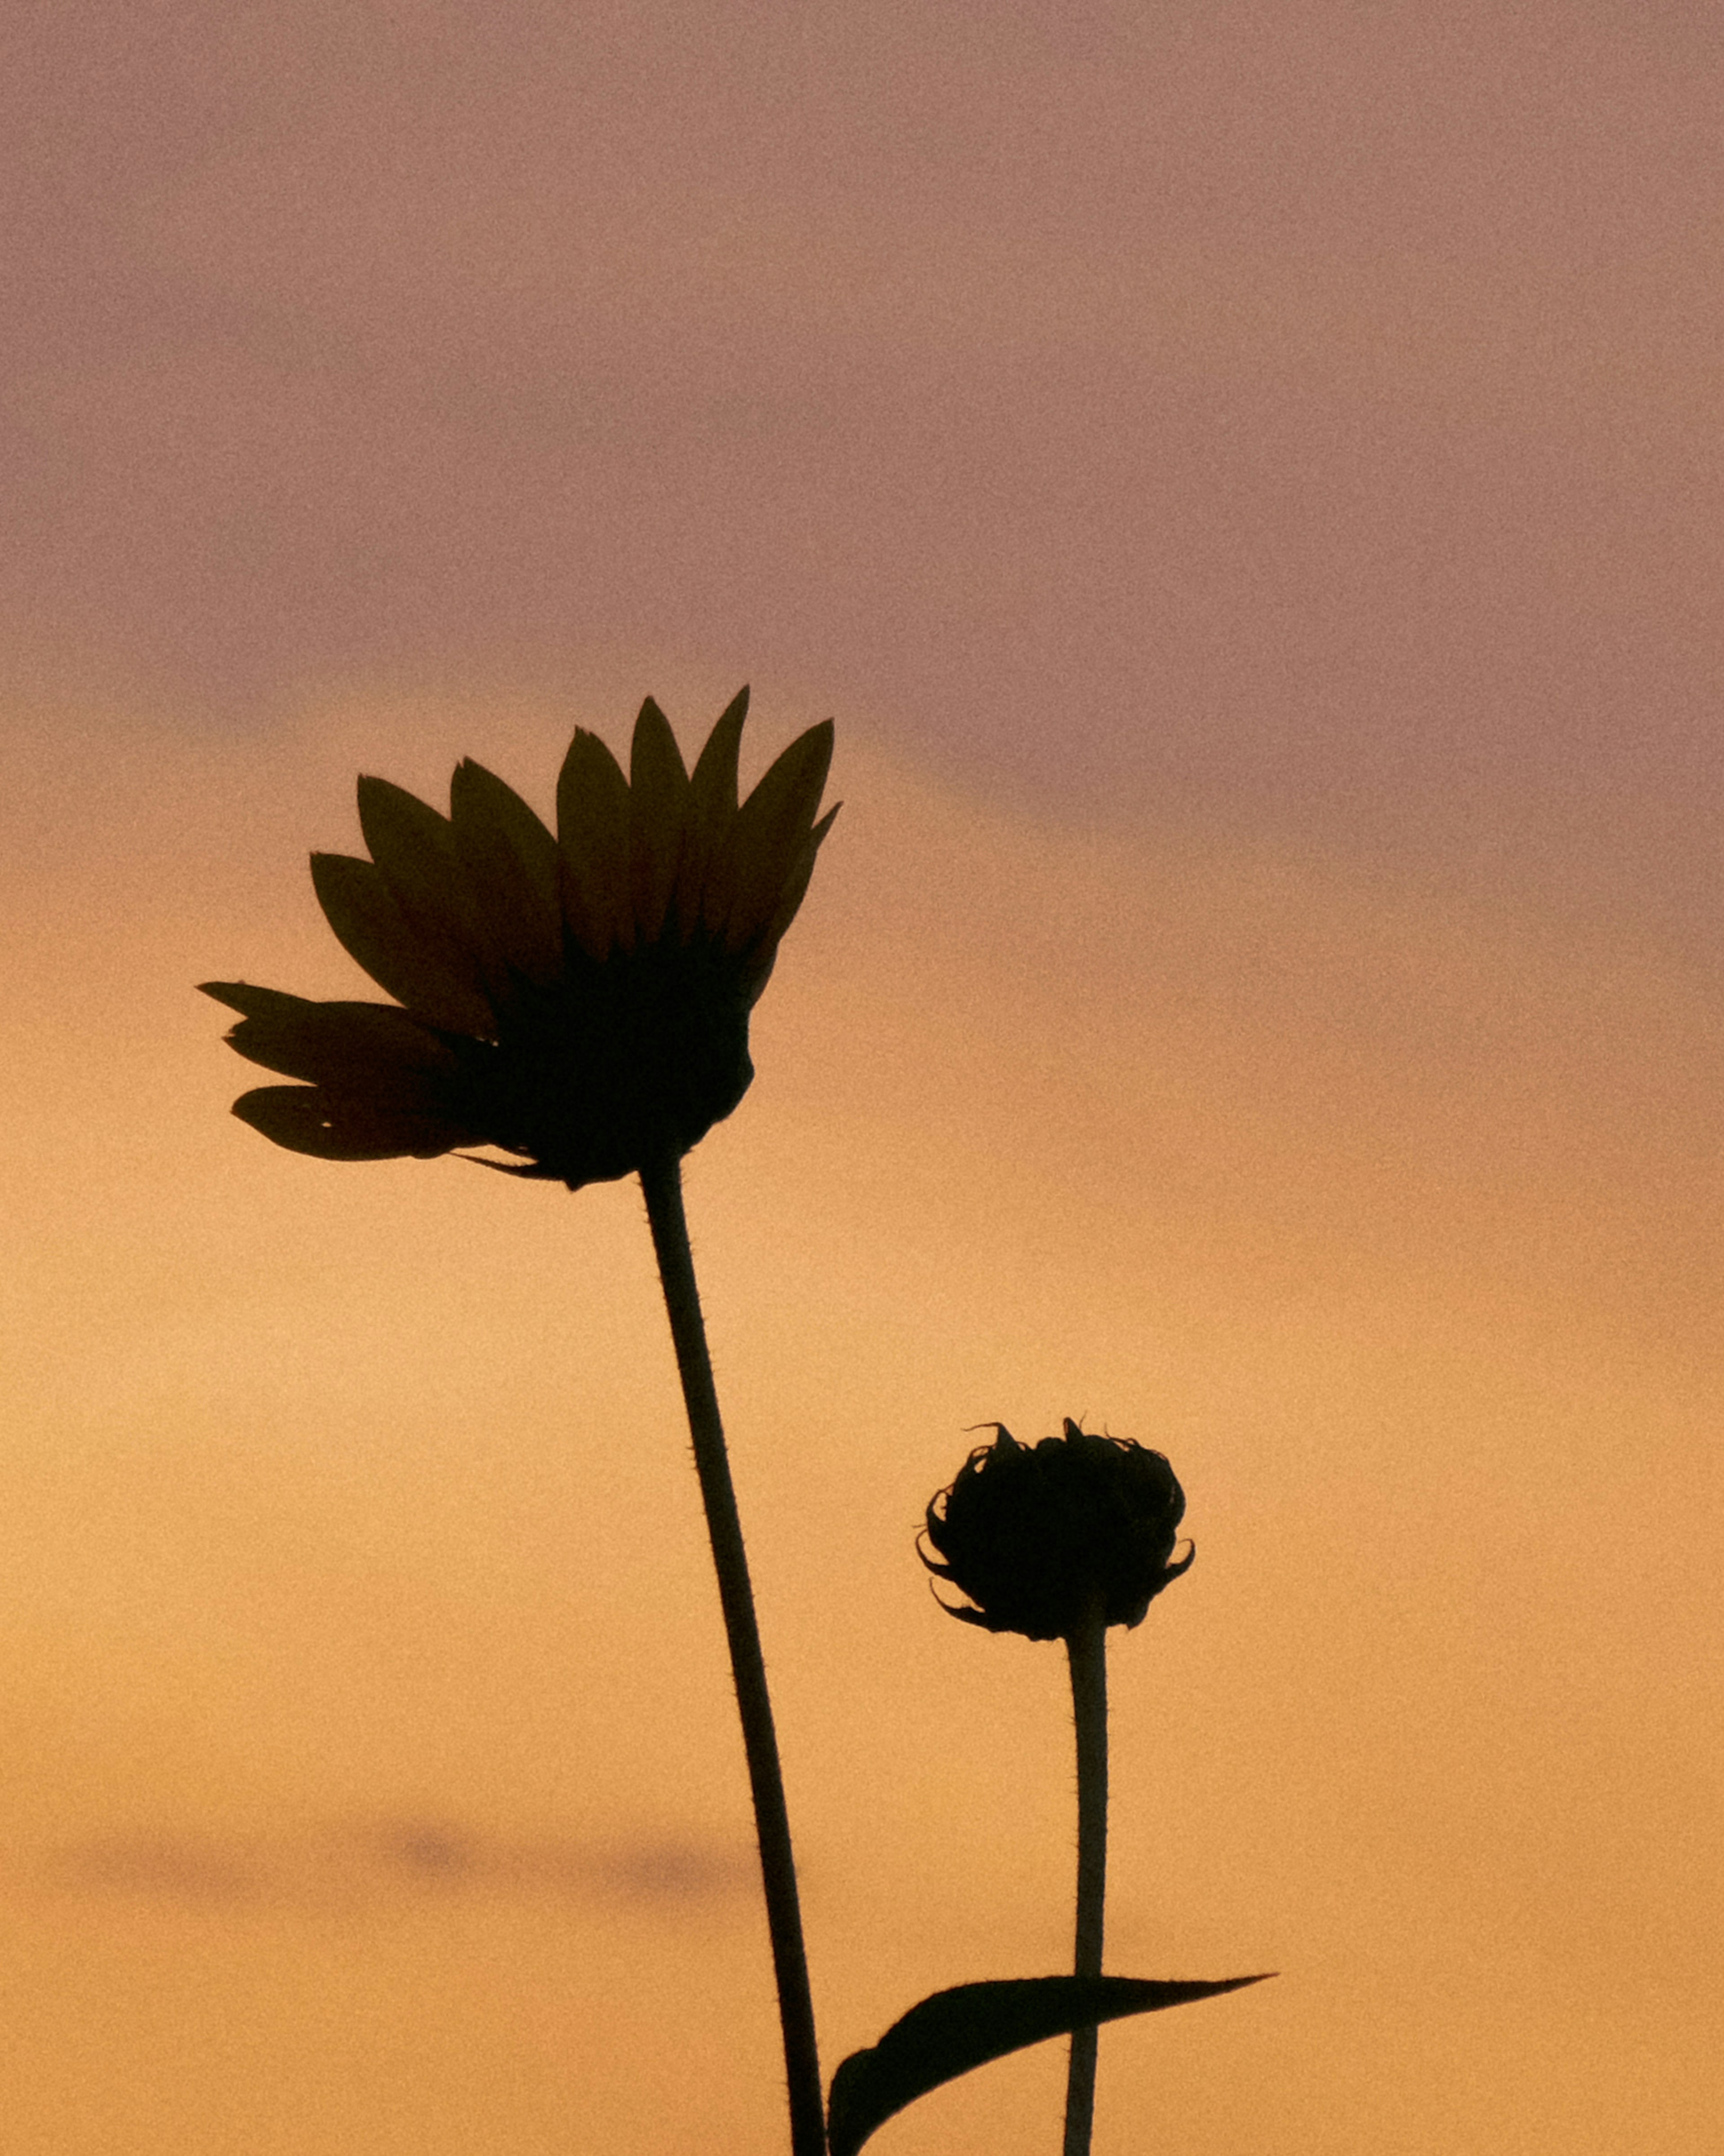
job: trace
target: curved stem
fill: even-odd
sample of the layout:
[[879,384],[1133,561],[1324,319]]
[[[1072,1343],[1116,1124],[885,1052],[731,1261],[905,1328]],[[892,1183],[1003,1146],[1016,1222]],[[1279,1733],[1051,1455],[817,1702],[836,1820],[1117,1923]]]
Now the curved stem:
[[813,2015],[784,1790],[757,1617],[693,1265],[682,1196],[680,1160],[674,1158],[641,1169],[641,1180],[670,1325],[717,1577],[751,1784],[783,2038],[793,2156],[825,2156],[824,2116]]
[[[1105,1618],[1098,1600],[1078,1630],[1067,1636],[1075,1728],[1078,1802],[1078,1845],[1074,1973],[1079,1976],[1100,1976],[1102,1969],[1106,1858],[1108,1758]],[[1074,2032],[1070,2043],[1063,2156],[1089,2156],[1091,2140],[1099,2030],[1092,2026]]]

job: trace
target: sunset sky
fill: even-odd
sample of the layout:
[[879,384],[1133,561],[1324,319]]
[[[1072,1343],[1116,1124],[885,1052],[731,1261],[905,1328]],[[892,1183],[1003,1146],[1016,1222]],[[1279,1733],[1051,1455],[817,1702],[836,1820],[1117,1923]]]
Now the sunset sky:
[[[316,996],[368,993],[317,912],[306,853],[359,850],[353,777],[375,771],[443,805],[454,761],[477,756],[546,812],[574,724],[622,747],[649,691],[692,747],[744,679],[755,689],[744,778],[808,723],[834,716],[841,815],[754,1024],[755,1089],[687,1163],[689,1204],[776,1691],[827,2070],[937,1986],[1056,1970],[1069,1955],[1073,1780],[1062,1654],[942,1618],[913,1552],[921,1510],[992,1419],[1035,1438],[1070,1414],[1167,1451],[1187,1488],[1197,1564],[1113,1650],[1112,1970],[1154,1977],[1281,1971],[1275,1984],[1104,2033],[1096,2156],[1686,2156],[1716,2130],[1723,1885],[1717,1434],[1724,1280],[1719,549],[1724,54],[1711,10],[1660,4],[847,6],[28,0],[0,33],[0,163],[7,188],[0,567],[6,1267],[0,1301],[0,1900],[8,2156],[746,2156],[786,2146],[768,1961],[717,1607],[638,1189],[523,1185],[454,1161],[334,1166],[276,1152],[226,1112],[252,1078],[194,982],[239,977]],[[1043,2156],[1058,2144],[1061,2046],[956,2083],[881,2130],[882,2156]]]

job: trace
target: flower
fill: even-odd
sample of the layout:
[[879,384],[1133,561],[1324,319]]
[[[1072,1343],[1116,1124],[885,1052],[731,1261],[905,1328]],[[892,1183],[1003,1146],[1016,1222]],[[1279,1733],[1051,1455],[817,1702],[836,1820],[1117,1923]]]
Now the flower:
[[1189,1568],[1196,1553],[1170,1563],[1185,1504],[1184,1494],[1166,1457],[1131,1441],[1088,1433],[1067,1417],[1063,1436],[1023,1445],[999,1423],[993,1444],[974,1449],[955,1480],[926,1508],[926,1535],[943,1563],[919,1552],[930,1572],[961,1589],[975,1607],[941,1606],[964,1622],[1042,1640],[1071,1637],[1100,1601],[1106,1625],[1138,1625],[1155,1596]]
[[448,819],[382,778],[358,779],[360,823],[372,859],[313,854],[313,886],[336,937],[395,1003],[316,1002],[244,983],[204,983],[203,992],[243,1014],[226,1039],[242,1056],[300,1083],[248,1091],[233,1111],[279,1145],[330,1160],[436,1157],[469,1145],[495,1145],[521,1162],[485,1163],[579,1188],[683,1153],[737,1106],[752,1078],[747,1025],[837,809],[815,821],[832,752],[831,722],[808,729],[782,754],[739,808],[736,761],[748,699],[746,687],[722,714],[690,774],[664,714],[649,698],[635,726],[628,778],[600,738],[577,729],[558,777],[557,838],[508,785],[471,760],[455,767]]

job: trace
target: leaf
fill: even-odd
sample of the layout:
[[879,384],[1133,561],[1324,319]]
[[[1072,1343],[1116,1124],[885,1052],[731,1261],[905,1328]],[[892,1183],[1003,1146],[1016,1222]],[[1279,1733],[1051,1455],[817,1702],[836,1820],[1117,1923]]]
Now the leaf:
[[829,2156],[853,2156],[882,2123],[918,2097],[965,2072],[1034,2043],[1112,2020],[1221,1994],[1265,1979],[1259,1974],[1221,1980],[1164,1981],[1112,1977],[1058,1976],[969,1984],[936,1993],[919,2003],[889,2029],[876,2045],[846,2057],[833,2076],[829,2109]]

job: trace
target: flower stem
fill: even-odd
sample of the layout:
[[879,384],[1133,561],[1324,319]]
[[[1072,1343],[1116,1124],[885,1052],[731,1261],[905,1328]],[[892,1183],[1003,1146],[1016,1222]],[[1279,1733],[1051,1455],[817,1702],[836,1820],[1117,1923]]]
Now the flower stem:
[[816,2035],[785,1795],[760,1636],[694,1269],[682,1194],[680,1160],[674,1156],[639,1171],[670,1325],[717,1577],[751,1784],[783,2039],[793,2156],[825,2156],[826,2138]]
[[[1080,1626],[1067,1635],[1075,1731],[1078,1803],[1078,1839],[1074,1974],[1082,1978],[1102,1974],[1108,1796],[1108,1756],[1105,1616],[1098,1599]],[[1094,2025],[1075,2031],[1070,2041],[1063,2156],[1089,2156],[1091,2140],[1099,2031]]]

